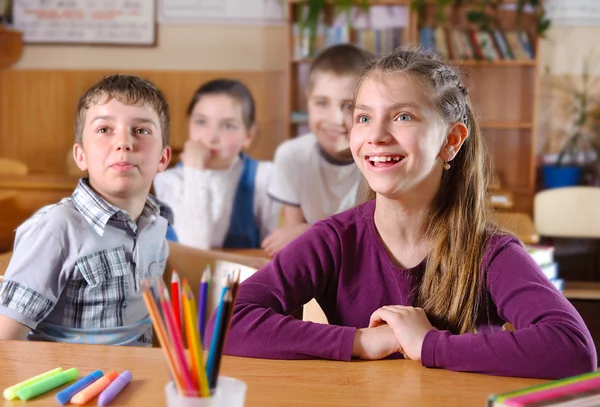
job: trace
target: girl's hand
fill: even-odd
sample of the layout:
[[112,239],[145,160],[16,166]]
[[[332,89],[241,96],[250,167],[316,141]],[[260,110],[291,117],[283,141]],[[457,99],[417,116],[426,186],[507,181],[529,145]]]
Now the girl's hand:
[[423,309],[408,306],[393,305],[389,306],[385,306],[377,310],[371,315],[369,327],[389,326],[393,332],[398,343],[405,357],[414,360],[420,361],[422,346],[425,336],[429,331],[435,329],[429,321]]
[[397,339],[389,325],[383,325],[381,326],[358,329],[355,335],[352,350],[352,356],[368,360],[372,360],[381,359],[397,352],[402,352]]
[[184,166],[199,169],[201,170],[206,169],[207,163],[210,157],[210,150],[208,149],[198,141],[189,140],[185,143],[183,151],[181,155],[181,159]]

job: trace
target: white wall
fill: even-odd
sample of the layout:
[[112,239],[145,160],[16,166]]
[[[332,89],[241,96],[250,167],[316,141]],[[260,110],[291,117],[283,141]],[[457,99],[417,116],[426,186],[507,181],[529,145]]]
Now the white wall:
[[245,71],[283,70],[285,66],[285,26],[229,25],[208,25],[194,24],[170,25],[160,24],[157,30],[157,46],[151,47],[64,45],[25,45],[21,59],[11,68],[16,69],[134,69],[157,70],[212,70]]

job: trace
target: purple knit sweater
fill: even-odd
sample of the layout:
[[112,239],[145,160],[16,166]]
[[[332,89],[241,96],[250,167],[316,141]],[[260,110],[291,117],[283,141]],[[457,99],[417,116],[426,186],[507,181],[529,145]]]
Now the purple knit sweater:
[[[225,349],[226,354],[252,357],[282,359],[298,359],[321,358],[346,361],[351,359],[351,351],[356,329],[368,326],[370,315],[383,305],[412,305],[424,272],[424,262],[415,268],[403,269],[394,265],[379,238],[374,225],[374,200],[352,209],[316,223],[312,228],[285,248],[267,265],[241,284]],[[422,349],[423,366],[499,375],[544,378],[558,378],[595,370],[597,365],[595,347],[589,332],[576,310],[547,279],[529,255],[513,236],[497,235],[490,240],[483,263],[491,305],[481,318],[477,334],[456,335],[446,331],[431,330],[425,337]],[[329,326],[298,320],[289,315],[315,297],[329,320]],[[513,333],[499,331],[506,320],[516,328]],[[208,338],[212,337],[214,314],[208,326]]]

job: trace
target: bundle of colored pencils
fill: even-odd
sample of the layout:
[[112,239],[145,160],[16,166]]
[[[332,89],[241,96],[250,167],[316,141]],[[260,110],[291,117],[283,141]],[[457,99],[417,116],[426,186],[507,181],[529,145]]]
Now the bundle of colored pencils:
[[[210,397],[217,387],[221,358],[239,285],[240,271],[236,270],[225,279],[217,312],[211,345],[206,362],[204,358],[204,351],[200,335],[203,330],[204,319],[199,317],[198,312],[205,312],[208,291],[201,288],[198,309],[194,295],[186,279],[183,280],[180,289],[172,284],[171,295],[162,280],[152,281],[148,279],[142,279],[143,297],[149,312],[155,331],[167,360],[171,375],[180,395],[187,397]],[[186,357],[184,342],[184,337],[190,354]],[[174,270],[174,279],[177,283],[179,279]]]

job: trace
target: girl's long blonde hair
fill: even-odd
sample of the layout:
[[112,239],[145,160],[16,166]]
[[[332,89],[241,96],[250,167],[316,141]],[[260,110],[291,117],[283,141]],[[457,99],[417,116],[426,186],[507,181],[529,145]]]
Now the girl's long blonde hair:
[[[467,90],[457,69],[442,60],[434,54],[417,48],[400,48],[369,66],[357,83],[356,94],[365,79],[374,74],[399,74],[412,79],[427,93],[431,104],[447,124],[462,122],[467,126],[469,134],[462,147],[452,162],[449,170],[444,171],[439,189],[428,209],[422,231],[431,245],[422,282],[415,305],[423,308],[433,325],[440,329],[447,329],[454,333],[476,332],[478,314],[487,306],[487,301],[482,263],[488,238],[496,230],[487,193],[490,172],[489,162],[479,126],[471,108]],[[369,198],[375,198],[372,190]]]

